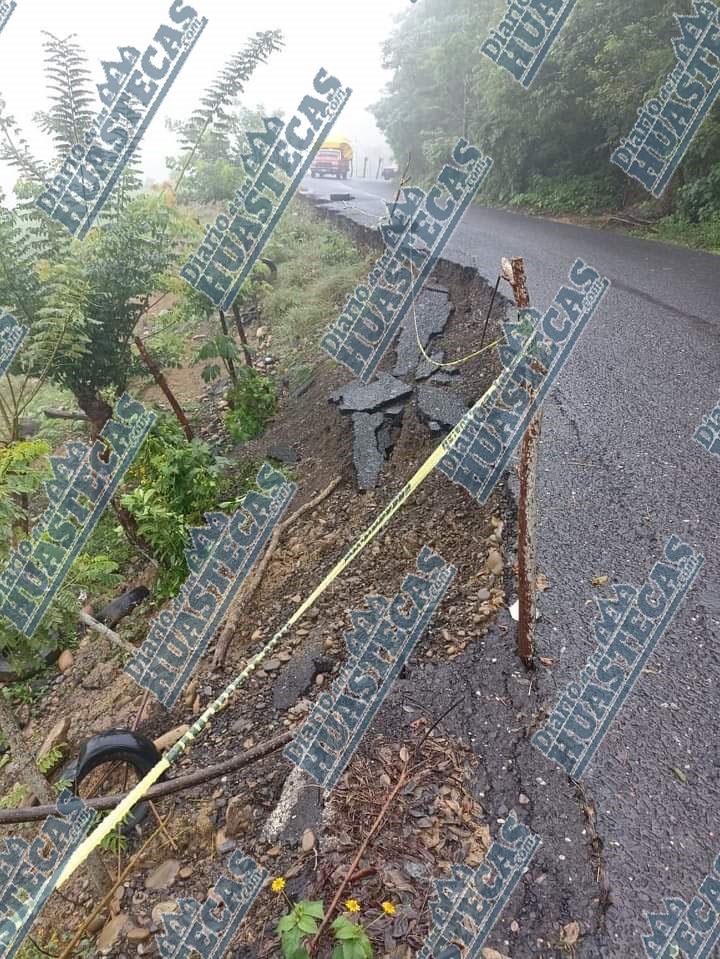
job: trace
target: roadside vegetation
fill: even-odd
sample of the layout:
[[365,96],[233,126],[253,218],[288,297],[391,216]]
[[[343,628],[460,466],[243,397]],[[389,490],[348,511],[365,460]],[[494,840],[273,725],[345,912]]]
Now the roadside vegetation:
[[387,94],[374,106],[374,113],[403,169],[409,158],[408,178],[432,180],[460,132],[494,158],[494,166],[479,201],[544,214],[609,217],[613,224],[642,229],[647,235],[720,252],[720,101],[708,115],[661,200],[656,200],[609,162],[612,151],[630,130],[643,100],[656,93],[676,63],[671,40],[680,32],[674,15],[692,13],[691,0],[638,0],[634,4],[613,0],[600,4],[578,4],[529,91],[524,89],[486,57],[477,53],[492,25],[499,24],[508,6],[503,0],[426,0],[421,11],[410,5],[384,47],[385,64],[393,71]]

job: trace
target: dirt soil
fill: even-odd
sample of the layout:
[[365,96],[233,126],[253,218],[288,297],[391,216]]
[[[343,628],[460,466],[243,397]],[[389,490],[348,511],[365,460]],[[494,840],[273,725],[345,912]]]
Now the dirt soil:
[[[394,595],[425,543],[459,570],[410,662],[337,788],[324,803],[315,791],[278,838],[264,837],[263,827],[276,806],[292,767],[278,751],[239,771],[155,803],[158,815],[169,818],[166,837],[158,836],[122,886],[109,911],[90,926],[101,938],[84,955],[158,955],[159,914],[178,896],[204,899],[232,848],[240,848],[276,876],[285,876],[290,898],[323,898],[327,906],[402,766],[403,748],[417,754],[414,775],[395,803],[343,898],[358,899],[378,957],[407,958],[422,944],[429,927],[430,882],[458,862],[476,866],[511,808],[545,841],[488,940],[485,959],[562,956],[571,953],[574,933],[562,930],[577,919],[579,935],[593,934],[602,918],[602,891],[592,838],[592,806],[529,745],[527,737],[541,710],[537,674],[526,672],[514,654],[515,624],[504,609],[514,598],[515,503],[505,486],[482,508],[436,470],[393,520],[388,528],[334,584],[177,765],[175,775],[221,762],[300,724],[318,694],[330,684],[346,657],[342,634],[367,594]],[[330,497],[286,532],[252,601],[246,607],[223,669],[211,671],[212,646],[183,702],[169,712],[152,700],[138,730],[150,739],[193,719],[285,621],[439,442],[418,419],[411,399],[404,414],[399,438],[374,492],[358,493],[353,472],[350,421],[327,402],[328,394],[350,378],[341,366],[322,360],[302,397],[284,391],[279,412],[263,437],[234,450],[238,459],[261,458],[275,445],[292,446],[300,461],[291,469],[299,488],[290,512],[315,496],[339,475],[341,483]],[[75,756],[82,740],[103,729],[130,725],[143,698],[105,639],[89,633],[24,731],[36,751],[50,726],[64,716],[70,719],[67,754]],[[447,286],[455,309],[444,334],[431,343],[452,359],[475,347],[492,290],[474,272],[441,261],[432,282]],[[274,929],[284,901],[267,889],[260,894],[229,955],[260,958],[281,955]],[[35,934],[75,929],[97,901],[86,874],[79,874],[46,907]],[[455,388],[472,401],[487,388],[499,369],[492,351],[464,366]],[[157,825],[150,815],[120,857],[102,853],[113,875]],[[244,811],[236,839],[224,833],[227,805],[238,796]],[[189,397],[206,388],[191,374],[172,370],[168,378]],[[205,432],[219,437],[217,400],[201,403]],[[488,336],[497,337],[507,303],[497,300]],[[35,835],[36,825],[2,827],[2,834]],[[121,634],[134,623],[150,615],[140,610],[118,628]],[[168,875],[146,885],[150,873],[164,863]],[[393,918],[380,913],[383,899],[396,905]],[[13,770],[4,769],[0,788],[11,788]],[[392,352],[381,368],[393,369]],[[552,673],[549,660],[539,672]]]

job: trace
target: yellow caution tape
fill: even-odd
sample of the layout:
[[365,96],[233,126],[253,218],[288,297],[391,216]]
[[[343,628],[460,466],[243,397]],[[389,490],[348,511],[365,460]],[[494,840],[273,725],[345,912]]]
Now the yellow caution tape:
[[535,331],[513,360],[420,467],[410,480],[396,495],[285,624],[248,663],[246,667],[206,709],[189,730],[137,784],[115,809],[111,811],[94,831],[83,840],[67,863],[56,885],[61,887],[76,870],[125,817],[175,761],[192,743],[217,714],[222,711],[235,693],[255,669],[273,650],[287,633],[337,578],[372,541],[450,450],[457,439],[494,393],[502,390],[516,370],[527,357],[527,350],[536,335]]

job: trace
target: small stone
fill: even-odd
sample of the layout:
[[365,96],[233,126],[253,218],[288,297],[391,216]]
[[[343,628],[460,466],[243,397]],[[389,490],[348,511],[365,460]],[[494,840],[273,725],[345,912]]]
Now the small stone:
[[176,878],[181,864],[177,860],[171,859],[166,861],[156,868],[152,872],[145,880],[145,889],[158,890],[169,888],[174,882]]
[[150,932],[148,929],[141,927],[134,927],[129,929],[126,935],[127,940],[131,942],[142,942],[150,937]]
[[63,673],[70,669],[74,662],[74,658],[72,654],[69,650],[65,650],[60,655],[57,661],[58,670]]
[[179,870],[178,875],[180,879],[185,880],[189,878],[193,875],[193,871],[192,867],[188,866],[184,866]]
[[192,679],[188,684],[184,692],[183,697],[185,705],[190,708],[194,702],[198,691],[198,683],[196,679]]
[[42,760],[55,748],[64,742],[70,727],[70,718],[64,717],[56,722],[46,737],[38,753],[38,760]]
[[232,798],[228,804],[225,821],[225,829],[226,835],[230,838],[235,838],[246,831],[252,819],[252,810],[250,805],[241,797],[236,796]]
[[322,673],[318,673],[316,677],[315,678],[315,685],[319,686],[323,685],[323,684],[325,680],[325,675]]
[[295,450],[288,446],[282,445],[277,445],[269,448],[267,452],[268,457],[286,465],[296,465],[299,461],[299,457]]
[[161,752],[170,748],[176,744],[189,730],[189,725],[183,724],[167,732],[154,740],[155,747]]
[[97,952],[102,955],[108,955],[118,941],[130,922],[129,916],[125,913],[121,913],[105,925],[97,939],[96,944]]
[[166,900],[158,903],[153,907],[151,915],[153,921],[156,925],[160,924],[162,915],[168,913],[176,913],[179,909],[179,904],[177,900]]
[[502,557],[499,551],[495,549],[490,549],[486,561],[486,565],[490,573],[497,575],[502,574],[504,566]]
[[489,600],[491,595],[489,590],[487,588],[483,588],[478,591],[477,595],[477,599],[482,602]]
[[522,805],[526,805],[530,803],[530,799],[523,793],[522,792],[519,796],[519,803]]
[[301,847],[303,852],[309,852],[314,848],[316,840],[313,831],[309,829],[306,829],[303,834],[302,838]]
[[103,915],[99,914],[93,918],[90,922],[87,927],[87,931],[92,935],[93,935],[101,930],[105,924],[105,919]]
[[281,661],[277,658],[272,658],[267,660],[263,664],[263,669],[267,672],[271,672],[279,669],[282,665]]

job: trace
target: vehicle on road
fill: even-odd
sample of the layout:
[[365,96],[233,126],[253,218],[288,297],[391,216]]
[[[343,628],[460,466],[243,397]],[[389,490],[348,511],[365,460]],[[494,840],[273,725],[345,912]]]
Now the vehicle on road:
[[387,166],[382,169],[382,176],[384,180],[388,181],[393,179],[398,176],[399,171],[398,171],[397,167],[391,166]]
[[334,176],[338,179],[347,179],[352,172],[353,149],[350,143],[345,139],[338,139],[325,141],[311,164],[310,172],[312,177]]

